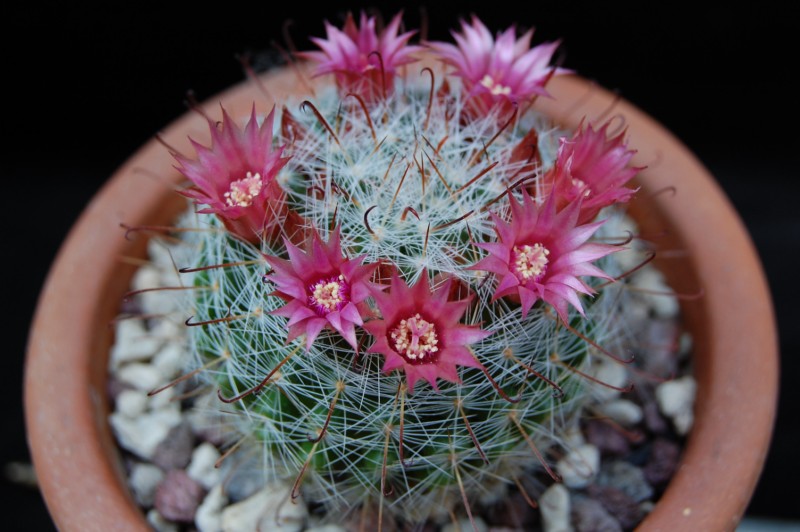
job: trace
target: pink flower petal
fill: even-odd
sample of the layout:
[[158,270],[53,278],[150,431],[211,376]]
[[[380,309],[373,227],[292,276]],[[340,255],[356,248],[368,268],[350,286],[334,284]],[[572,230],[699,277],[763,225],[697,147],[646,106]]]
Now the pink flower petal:
[[[532,30],[517,38],[513,25],[494,38],[486,27],[477,17],[473,17],[470,23],[461,20],[461,33],[452,32],[456,45],[442,42],[433,42],[428,44],[444,63],[455,67],[455,74],[461,78],[470,94],[474,96],[474,102],[477,112],[487,112],[493,105],[502,104],[510,109],[511,104],[527,100],[537,95],[547,95],[544,85],[554,72],[549,63],[558,43],[551,43],[530,48]],[[555,75],[566,73],[564,69],[555,69]]]
[[407,44],[409,40],[416,32],[409,32],[398,34],[402,17],[398,13],[378,35],[376,31],[376,19],[361,12],[358,25],[349,13],[342,30],[325,22],[326,38],[311,38],[312,42],[319,47],[321,51],[300,53],[302,57],[312,60],[317,64],[315,75],[335,73],[337,83],[343,92],[354,92],[369,100],[382,93],[383,78],[385,75],[387,92],[391,92],[395,75],[398,68],[416,60],[411,54],[419,50],[420,46],[412,46]]
[[580,209],[580,199],[569,204],[559,213],[556,209],[556,198],[551,194],[541,207],[523,190],[521,203],[512,197],[510,201],[511,219],[508,223],[497,216],[492,217],[498,237],[497,242],[476,244],[481,248],[487,250],[489,254],[470,268],[494,273],[498,279],[493,298],[516,296],[520,302],[523,318],[540,298],[553,306],[562,319],[568,319],[569,304],[584,314],[578,294],[592,294],[591,290],[579,277],[589,276],[607,279],[611,278],[592,262],[620,249],[614,246],[587,242],[603,222],[576,226]]
[[342,335],[355,351],[358,347],[354,327],[363,325],[363,319],[358,306],[373,290],[370,278],[376,265],[362,265],[363,257],[348,259],[342,254],[340,232],[338,228],[331,233],[327,243],[323,242],[318,234],[313,234],[304,251],[286,239],[284,243],[289,260],[265,256],[273,270],[268,278],[277,286],[279,295],[288,300],[286,305],[271,313],[290,318],[288,325],[295,338],[299,333],[295,329],[305,329],[309,348],[322,329],[328,327]]
[[392,277],[390,290],[386,292],[375,290],[373,295],[383,318],[365,323],[363,328],[376,338],[367,352],[382,354],[385,359],[383,367],[384,373],[398,368],[405,372],[409,393],[413,392],[416,381],[421,379],[430,383],[434,390],[438,390],[437,378],[452,382],[458,382],[457,365],[480,367],[479,362],[468,352],[467,345],[481,340],[492,333],[474,326],[462,325],[460,321],[468,308],[470,300],[447,301],[452,281],[443,282],[436,291],[431,290],[427,271],[423,270],[417,282],[410,288],[395,272]]
[[193,188],[182,192],[197,203],[208,205],[202,212],[216,214],[231,232],[251,242],[258,242],[266,233],[265,229],[273,227],[284,211],[284,193],[275,178],[287,160],[281,157],[283,148],[273,148],[272,130],[274,115],[274,108],[259,127],[254,105],[249,120],[243,131],[238,127],[231,116],[223,109],[222,128],[218,127],[216,121],[208,120],[212,142],[210,147],[191,141],[198,157],[195,161],[177,154],[178,169],[193,183]]

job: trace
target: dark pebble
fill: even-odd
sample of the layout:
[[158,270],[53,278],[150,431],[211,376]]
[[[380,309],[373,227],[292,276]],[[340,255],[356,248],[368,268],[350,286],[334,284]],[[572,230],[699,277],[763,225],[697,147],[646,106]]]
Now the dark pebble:
[[603,455],[626,455],[630,450],[630,446],[626,437],[618,430],[608,423],[601,420],[590,420],[586,425],[584,433],[587,440],[598,448]]
[[653,443],[649,459],[643,469],[646,480],[653,486],[659,486],[666,483],[676,471],[680,455],[680,448],[678,444],[674,442],[660,438]]
[[[132,298],[123,298],[119,310],[119,315],[125,316],[126,315],[141,315],[143,312],[140,302],[136,296]],[[131,319],[137,319],[136,317]]]
[[630,453],[623,457],[624,460],[638,467],[642,468],[648,461],[650,456],[652,444],[652,440],[648,440],[640,446],[633,449]]
[[529,530],[537,519],[538,509],[534,509],[530,506],[521,493],[515,490],[509,492],[507,496],[500,502],[487,509],[487,514],[484,519],[492,528],[505,529],[516,529]]
[[636,502],[641,502],[649,499],[653,496],[654,490],[646,480],[642,469],[628,462],[622,460],[618,460],[610,463],[603,464],[597,479],[597,484],[607,486],[614,487],[624,492]]
[[172,469],[183,469],[189,464],[194,446],[194,436],[188,423],[182,423],[171,429],[167,436],[155,449],[152,462],[167,472]]
[[218,448],[224,448],[229,443],[230,437],[230,432],[223,429],[220,424],[220,426],[203,427],[196,430],[195,435],[202,441],[210,443]]
[[[225,478],[224,489],[229,501],[233,503],[245,500],[260,490],[265,486],[265,477],[260,461],[254,456],[242,456],[234,454],[224,460],[231,461],[226,464],[223,460],[223,465]],[[230,469],[226,469],[229,465]]]
[[574,496],[571,502],[571,520],[576,532],[622,532],[622,528],[620,524],[603,506],[600,502],[586,497]]
[[155,507],[164,518],[170,521],[190,523],[194,521],[195,513],[205,494],[203,487],[197,482],[189,477],[185,471],[175,469],[168,472],[166,476],[156,490],[155,499]]
[[669,429],[669,424],[659,411],[658,406],[654,399],[645,401],[642,405],[645,425],[650,431],[656,434],[665,434]]
[[594,485],[589,487],[589,495],[603,506],[605,510],[616,518],[623,529],[632,529],[640,522],[644,515],[637,502],[621,490],[610,486],[602,486]]
[[106,386],[106,391],[110,399],[115,402],[120,393],[123,391],[131,389],[135,389],[132,385],[127,383],[120,380],[111,372],[107,381]]
[[646,356],[642,357],[645,372],[657,377],[667,377],[676,373],[679,348],[679,337],[680,331],[678,323],[671,319],[660,320],[654,319],[647,322],[647,328],[643,335],[645,344],[648,348]]

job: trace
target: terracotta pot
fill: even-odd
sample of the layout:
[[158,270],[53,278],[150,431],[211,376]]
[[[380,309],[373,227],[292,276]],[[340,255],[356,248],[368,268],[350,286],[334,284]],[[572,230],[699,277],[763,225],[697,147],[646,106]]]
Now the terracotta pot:
[[[583,117],[594,118],[608,111],[625,117],[631,146],[638,150],[636,164],[650,165],[641,175],[641,189],[631,209],[645,234],[658,235],[659,266],[679,293],[695,293],[702,287],[704,298],[682,302],[682,311],[695,343],[695,367],[698,386],[694,429],[689,437],[680,468],[656,508],[641,525],[643,530],[732,530],[743,514],[758,478],[769,446],[777,399],[777,343],[774,316],[762,268],[743,225],[711,176],[683,145],[649,117],[627,103],[577,77],[559,77],[548,86],[556,99],[537,101],[537,107],[566,127],[575,127]],[[113,338],[110,323],[135,270],[120,257],[145,257],[145,238],[124,239],[120,224],[168,224],[184,206],[184,200],[172,191],[179,178],[167,149],[151,140],[124,165],[90,203],[64,243],[43,290],[29,340],[25,380],[25,402],[28,436],[36,469],[49,510],[59,530],[128,530],[149,528],[128,491],[120,457],[107,421],[109,403],[106,391],[108,352]],[[211,100],[207,111],[215,116],[221,101],[232,115],[244,115],[255,100],[259,112],[267,112],[272,104],[252,82],[235,87]],[[164,141],[183,152],[193,154],[186,136],[201,140],[207,137],[207,123],[194,112],[173,123],[163,134]],[[279,70],[263,78],[271,95],[277,98],[299,89],[294,73]],[[657,192],[674,186],[675,194]]]

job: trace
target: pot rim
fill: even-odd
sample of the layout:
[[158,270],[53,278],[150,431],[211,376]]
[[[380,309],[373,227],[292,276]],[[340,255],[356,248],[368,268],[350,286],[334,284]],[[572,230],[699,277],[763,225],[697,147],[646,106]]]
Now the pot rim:
[[[704,292],[702,299],[681,302],[682,313],[694,342],[695,377],[699,381],[694,423],[678,470],[659,501],[640,526],[642,530],[733,530],[747,507],[766,458],[774,422],[778,385],[778,347],[774,313],[764,273],[744,225],[713,178],[692,153],[663,127],[629,103],[575,75],[554,77],[547,88],[556,98],[540,98],[535,106],[566,128],[576,128],[585,114],[591,119],[611,113],[623,117],[631,147],[638,150],[634,163],[648,166],[639,177],[640,190],[631,208],[643,232],[654,234],[673,228],[657,243],[661,249],[687,252],[679,261],[664,258],[660,265],[678,293]],[[62,530],[104,530],[149,528],[127,489],[120,458],[107,421],[108,397],[104,384],[112,332],[108,326],[135,270],[118,262],[119,256],[144,255],[145,239],[125,240],[119,223],[169,223],[186,205],[180,195],[164,193],[174,189],[181,179],[167,150],[153,138],[135,153],[95,196],[68,235],[50,271],[38,303],[29,339],[25,371],[25,410],[28,439],[43,494],[56,525]],[[254,82],[240,84],[205,102],[202,107],[214,117],[220,101],[231,115],[248,113],[253,101],[259,113],[268,112],[272,102]],[[160,137],[181,152],[193,153],[187,138],[206,139],[207,121],[193,112],[174,121]],[[265,75],[262,82],[277,101],[296,90],[298,83],[293,72],[286,68]],[[674,195],[657,193],[674,186]],[[164,179],[148,179],[149,171]],[[704,198],[702,206],[689,199]]]

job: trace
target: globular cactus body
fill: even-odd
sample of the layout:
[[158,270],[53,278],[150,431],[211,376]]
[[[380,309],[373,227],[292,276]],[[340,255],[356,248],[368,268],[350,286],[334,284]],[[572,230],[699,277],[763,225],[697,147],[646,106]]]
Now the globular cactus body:
[[[547,455],[561,444],[592,391],[592,360],[606,355],[597,346],[616,347],[624,329],[619,316],[621,290],[610,280],[621,273],[610,244],[591,239],[611,230],[581,218],[581,200],[603,195],[590,183],[569,174],[568,161],[558,157],[582,141],[580,131],[570,138],[524,104],[542,92],[546,80],[526,80],[532,92],[491,91],[474,100],[469,78],[445,80],[441,70],[405,74],[387,56],[379,66],[392,74],[390,86],[378,87],[369,53],[369,90],[350,92],[353,86],[323,89],[307,102],[284,102],[283,111],[262,122],[254,115],[241,127],[227,117],[204,156],[186,174],[197,186],[214,169],[218,186],[202,197],[216,196],[219,209],[191,222],[207,229],[187,238],[195,246],[192,311],[194,363],[218,389],[240,434],[262,446],[265,475],[296,480],[296,491],[333,509],[375,504],[414,523],[465,502],[492,501],[510,486],[527,486],[532,470],[542,470],[554,477]],[[590,129],[596,160],[606,161],[603,172],[625,173],[612,184],[619,189],[631,176],[630,153],[618,139],[607,141],[604,128],[599,137]],[[270,163],[244,175],[224,173],[227,159],[254,153]],[[394,20],[380,39],[399,38]],[[250,143],[268,139],[268,150],[255,153]],[[577,198],[555,198],[558,190],[578,191]],[[256,204],[260,220],[240,214]],[[583,169],[593,161],[591,151],[580,160]],[[226,219],[232,208],[244,224]],[[207,154],[224,147],[217,160]],[[510,46],[501,35],[495,46]]]

